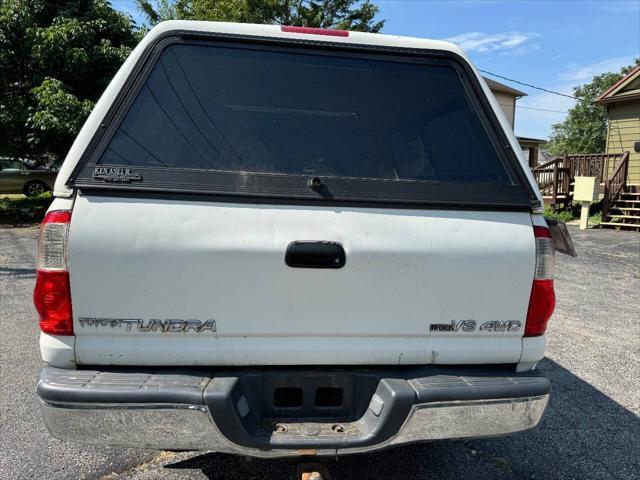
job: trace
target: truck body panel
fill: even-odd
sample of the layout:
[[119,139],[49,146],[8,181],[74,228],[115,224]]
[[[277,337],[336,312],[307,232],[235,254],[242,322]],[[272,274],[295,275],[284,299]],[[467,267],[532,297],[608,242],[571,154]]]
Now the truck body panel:
[[[484,323],[517,321],[524,325],[535,261],[530,215],[519,212],[474,212],[232,204],[190,200],[172,200],[78,195],[70,230],[69,261],[79,364],[227,364],[384,363],[515,363],[520,358],[522,327],[511,331],[479,330]],[[301,240],[337,241],[346,250],[346,265],[338,269],[292,268],[284,263],[288,244]],[[137,324],[133,327],[80,323],[79,319],[141,319],[146,327],[151,319],[216,320],[216,331],[186,332],[140,331]],[[465,319],[477,322],[472,332],[430,330],[432,324],[448,325]]]

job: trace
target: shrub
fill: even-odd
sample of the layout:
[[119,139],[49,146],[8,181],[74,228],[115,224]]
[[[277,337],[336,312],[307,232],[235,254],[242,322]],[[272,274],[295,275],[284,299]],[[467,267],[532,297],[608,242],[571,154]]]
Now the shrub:
[[575,218],[571,210],[561,210],[554,212],[549,206],[545,206],[544,212],[544,216],[550,218],[560,221],[567,222],[571,221]]
[[[581,208],[581,202],[573,202],[571,205],[564,209],[554,212],[550,206],[545,206],[544,211],[544,216],[555,219],[559,221],[568,222],[580,218]],[[601,223],[602,202],[598,202],[591,205],[589,210],[590,216],[589,222],[595,224]]]
[[15,196],[0,198],[0,223],[7,224],[39,223],[43,218],[46,211],[53,200],[52,194],[49,191],[33,197]]

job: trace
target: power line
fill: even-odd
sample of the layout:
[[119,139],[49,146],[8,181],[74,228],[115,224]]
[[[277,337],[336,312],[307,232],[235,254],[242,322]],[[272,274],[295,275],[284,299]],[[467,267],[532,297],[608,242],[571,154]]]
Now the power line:
[[485,70],[479,69],[480,72],[484,73],[515,83],[535,89],[543,91],[557,95],[577,100],[577,98],[571,95],[565,94],[545,88],[539,87],[523,82],[503,76],[490,72]]
[[[567,111],[563,111],[548,109],[533,107],[529,107],[516,104],[515,103],[515,108],[520,109],[525,109],[541,111],[557,113],[568,113]],[[510,108],[514,106],[510,104],[507,104],[499,103],[499,105]]]
[[569,112],[563,111],[548,109],[539,108],[516,105],[515,107],[517,108],[533,110],[540,111],[556,113],[560,113],[564,114]]

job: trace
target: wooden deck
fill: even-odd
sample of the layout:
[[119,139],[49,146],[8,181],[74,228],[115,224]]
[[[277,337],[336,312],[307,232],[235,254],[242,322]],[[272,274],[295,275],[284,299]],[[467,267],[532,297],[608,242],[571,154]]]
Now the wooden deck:
[[573,200],[573,187],[576,176],[586,176],[597,177],[601,179],[601,191],[603,193],[602,226],[622,226],[640,230],[640,194],[630,189],[627,183],[629,163],[629,151],[618,154],[607,154],[603,153],[580,155],[567,155],[559,157],[532,169],[533,174],[538,184],[545,203],[551,205],[555,210],[569,206]]

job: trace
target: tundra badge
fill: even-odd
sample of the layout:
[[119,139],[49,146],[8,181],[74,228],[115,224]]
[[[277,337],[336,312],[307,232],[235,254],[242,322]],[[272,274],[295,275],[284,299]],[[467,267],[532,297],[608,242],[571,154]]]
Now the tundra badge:
[[93,327],[98,328],[102,327],[113,328],[123,328],[127,331],[131,331],[134,325],[137,331],[144,332],[155,332],[172,333],[187,332],[192,330],[197,333],[210,332],[216,332],[216,324],[215,320],[211,319],[204,321],[192,319],[183,320],[181,319],[165,319],[167,320],[153,319],[145,320],[139,319],[91,318],[80,317],[79,322],[81,327]]

